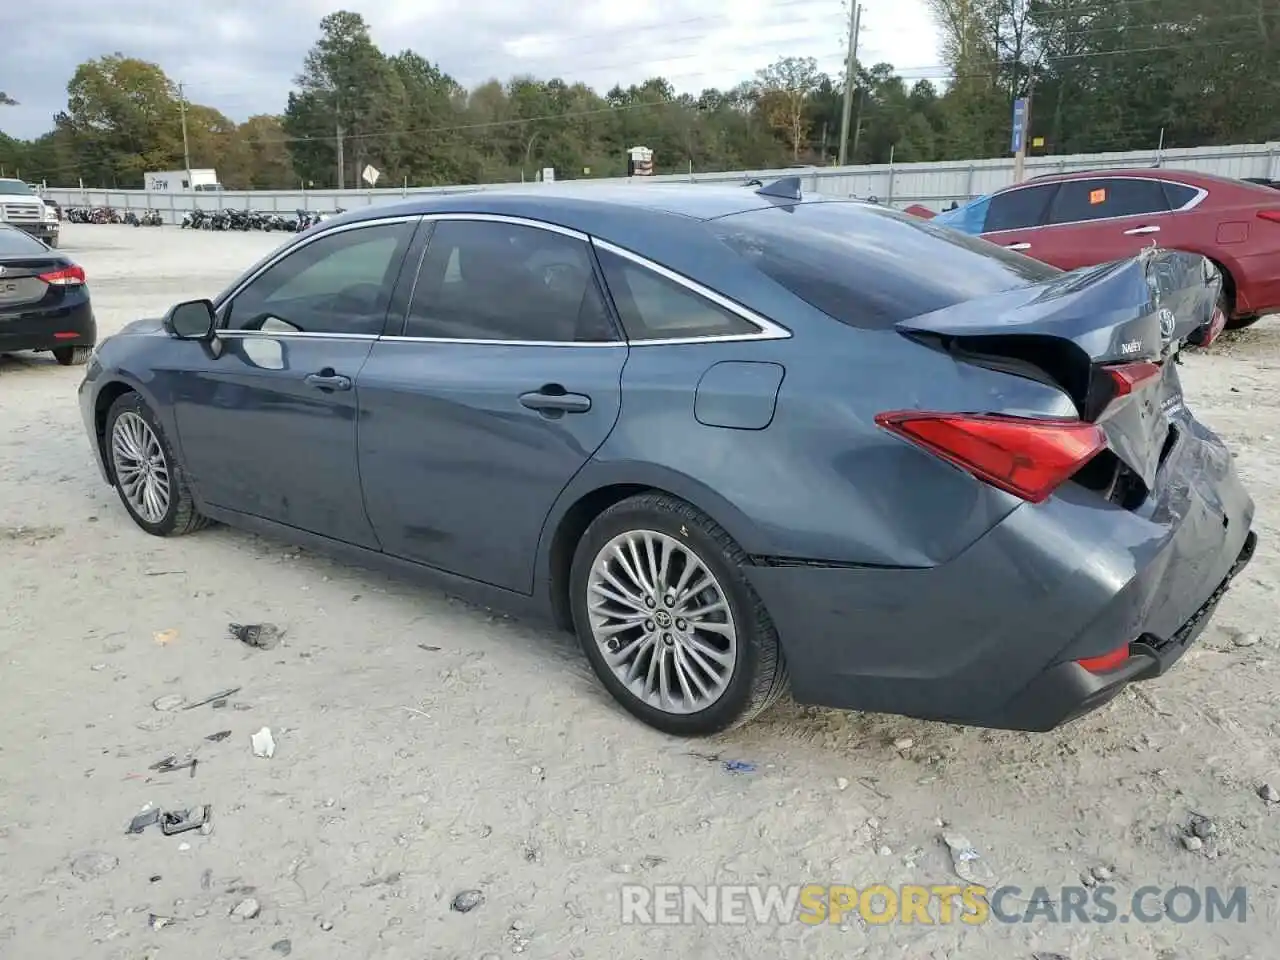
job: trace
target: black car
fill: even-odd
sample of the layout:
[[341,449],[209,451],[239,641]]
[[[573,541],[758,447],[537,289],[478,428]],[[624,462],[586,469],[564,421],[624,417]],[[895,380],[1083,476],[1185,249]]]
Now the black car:
[[58,252],[21,230],[0,223],[0,354],[24,350],[51,351],[60,365],[78,365],[87,362],[96,342],[96,326],[84,270],[67,256]]

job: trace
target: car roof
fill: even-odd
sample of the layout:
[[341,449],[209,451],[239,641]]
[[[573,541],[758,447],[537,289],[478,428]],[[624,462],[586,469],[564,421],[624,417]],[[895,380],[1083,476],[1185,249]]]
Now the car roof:
[[[1087,179],[1109,178],[1116,179],[1157,179],[1199,187],[1222,186],[1241,186],[1242,180],[1200,172],[1160,167],[1145,167],[1141,168],[1096,169],[1039,175],[1015,186],[1019,187],[1031,184],[1048,184]],[[997,192],[1016,188],[1009,187]]]

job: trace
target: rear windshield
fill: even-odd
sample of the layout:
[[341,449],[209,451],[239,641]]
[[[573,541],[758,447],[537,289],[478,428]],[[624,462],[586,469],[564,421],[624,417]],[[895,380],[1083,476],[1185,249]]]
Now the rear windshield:
[[41,242],[22,231],[15,228],[0,226],[0,257],[12,256],[21,257],[28,257],[48,253],[48,248]]
[[881,329],[907,319],[970,300],[1058,276],[1062,271],[985,241],[885,208],[858,202],[829,201],[749,211],[707,222],[716,236],[789,291],[838,320],[854,327]]
[[24,182],[11,180],[0,180],[0,195],[11,195],[34,196],[33,192]]

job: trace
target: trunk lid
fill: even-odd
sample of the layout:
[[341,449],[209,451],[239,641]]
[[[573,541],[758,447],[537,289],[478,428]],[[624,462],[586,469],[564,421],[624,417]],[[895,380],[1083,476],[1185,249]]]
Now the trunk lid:
[[[33,257],[10,257],[0,258],[0,313],[13,312],[42,302],[53,287],[40,277],[65,269],[70,263],[66,258],[58,256],[37,256]],[[62,291],[58,287],[59,297]]]
[[1212,321],[1221,286],[1221,275],[1201,256],[1152,248],[1134,259],[1069,272],[1042,283],[1012,289],[899,322],[896,327],[905,334],[934,344],[959,359],[1052,383],[1071,396],[1081,418],[1100,425],[1111,449],[1150,492],[1158,469],[1171,444],[1169,415],[1181,405],[1181,391],[1174,365],[1180,347]]

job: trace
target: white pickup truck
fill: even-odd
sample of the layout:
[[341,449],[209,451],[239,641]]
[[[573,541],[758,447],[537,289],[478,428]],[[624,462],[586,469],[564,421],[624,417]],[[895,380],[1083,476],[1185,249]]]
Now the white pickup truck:
[[38,238],[54,249],[58,246],[60,223],[54,208],[45,204],[37,194],[22,180],[0,178],[0,223],[5,223],[18,228]]

